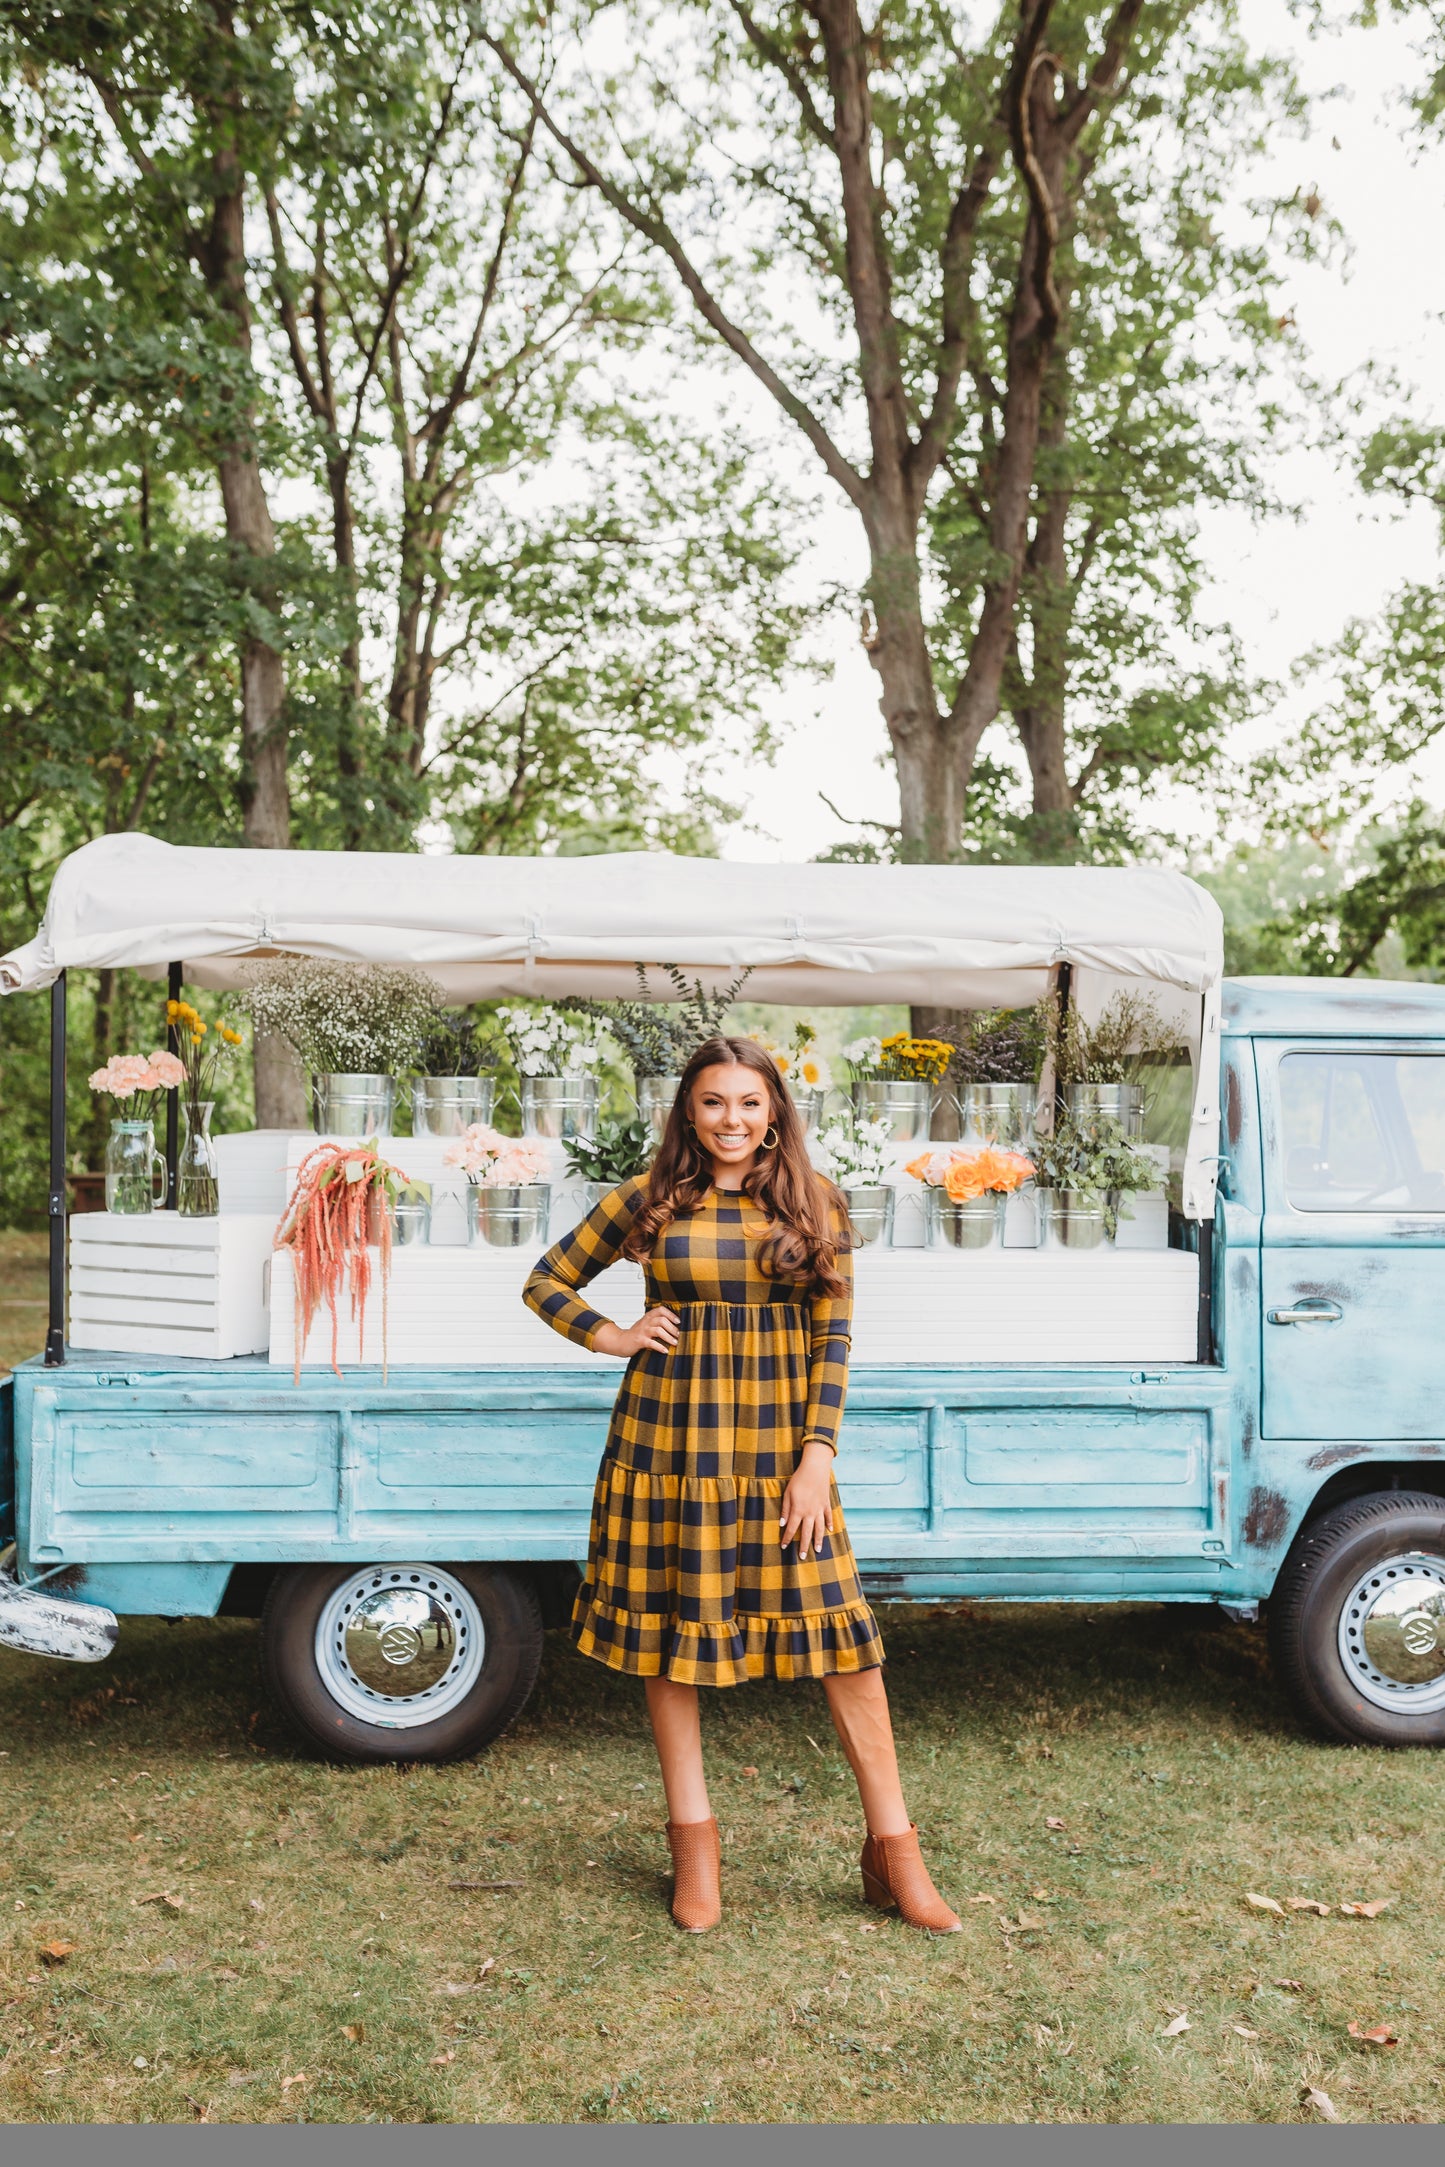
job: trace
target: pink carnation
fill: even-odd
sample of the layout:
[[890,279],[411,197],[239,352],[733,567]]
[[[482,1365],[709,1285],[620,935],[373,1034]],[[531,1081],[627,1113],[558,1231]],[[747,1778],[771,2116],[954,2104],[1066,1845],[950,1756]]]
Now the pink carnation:
[[137,1091],[155,1088],[156,1083],[150,1072],[150,1064],[142,1057],[134,1055],[114,1055],[104,1067],[92,1073],[89,1079],[91,1088],[120,1097],[129,1097]]
[[526,1185],[539,1179],[548,1169],[547,1155],[539,1146],[523,1141],[511,1141],[509,1148],[500,1154],[479,1177],[483,1185],[500,1187]]
[[149,1055],[150,1087],[170,1089],[177,1088],[184,1082],[186,1073],[183,1063],[173,1054],[166,1050],[156,1050]]

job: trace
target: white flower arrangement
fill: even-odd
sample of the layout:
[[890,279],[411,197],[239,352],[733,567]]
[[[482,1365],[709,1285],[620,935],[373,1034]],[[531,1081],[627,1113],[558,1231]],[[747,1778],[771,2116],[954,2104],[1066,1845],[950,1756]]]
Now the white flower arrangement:
[[591,1075],[601,1069],[607,1051],[596,1027],[589,1021],[575,1021],[554,1010],[534,1011],[519,1007],[501,1006],[497,1012],[519,1074],[529,1076]]
[[483,1187],[521,1187],[540,1180],[549,1169],[548,1155],[542,1147],[529,1140],[508,1137],[485,1123],[474,1123],[444,1148],[442,1158],[445,1165],[462,1167],[473,1184]]
[[759,1032],[748,1033],[749,1038],[769,1053],[783,1079],[795,1093],[831,1089],[833,1080],[829,1064],[814,1048],[816,1028],[807,1021],[800,1021],[795,1027],[791,1045],[781,1045]]
[[842,1048],[842,1058],[852,1074],[855,1081],[864,1080],[876,1074],[882,1064],[882,1044],[881,1037],[864,1035],[850,1042]]
[[892,1135],[892,1123],[889,1119],[853,1120],[839,1115],[820,1130],[816,1140],[820,1169],[841,1188],[878,1186],[886,1181],[888,1170],[887,1148]]

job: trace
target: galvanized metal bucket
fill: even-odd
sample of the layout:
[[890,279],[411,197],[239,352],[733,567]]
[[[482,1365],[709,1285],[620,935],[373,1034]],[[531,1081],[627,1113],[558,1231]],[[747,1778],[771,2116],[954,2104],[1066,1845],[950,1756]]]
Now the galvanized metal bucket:
[[596,1077],[578,1073],[555,1076],[524,1076],[521,1081],[521,1123],[523,1135],[558,1139],[596,1135],[600,1089]]
[[457,1137],[472,1123],[490,1123],[493,1117],[496,1080],[490,1076],[423,1076],[416,1078],[412,1086],[412,1129],[415,1136]]
[[680,1083],[680,1077],[676,1075],[638,1076],[635,1080],[635,1095],[639,1118],[649,1124],[660,1141]]
[[1108,1240],[1104,1199],[1094,1194],[1044,1188],[1036,1192],[1039,1220],[1039,1242],[1042,1249],[1081,1251],[1095,1249],[1105,1244]]
[[480,1239],[491,1246],[517,1248],[546,1240],[550,1211],[551,1189],[548,1183],[535,1182],[521,1185],[503,1186],[471,1185],[467,1195],[469,1240]]
[[867,1120],[886,1119],[892,1124],[892,1142],[927,1140],[935,1099],[933,1087],[925,1082],[875,1080],[856,1082],[852,1088],[852,1100],[856,1117]]
[[1036,1089],[1034,1085],[1020,1082],[968,1084],[956,1096],[964,1142],[976,1141],[1024,1151],[1032,1139],[1036,1108]]
[[895,1191],[890,1185],[879,1184],[843,1188],[843,1194],[855,1240],[860,1247],[889,1242],[892,1237]]
[[587,1181],[578,1185],[585,1202],[585,1208],[589,1213],[618,1185],[608,1181]]
[[925,1191],[925,1243],[930,1249],[947,1246],[962,1250],[983,1250],[1001,1246],[1007,1198],[1001,1194],[988,1194],[978,1198],[955,1202],[942,1187],[932,1186]]
[[354,1073],[319,1073],[312,1078],[313,1128],[318,1135],[341,1137],[391,1136],[397,1085],[393,1076]]
[[431,1219],[431,1204],[425,1196],[409,1196],[403,1195],[390,1208],[392,1241],[394,1248],[426,1244],[430,1241]]
[[1086,1126],[1100,1115],[1119,1121],[1129,1136],[1142,1139],[1144,1132],[1144,1093],[1142,1085],[1126,1083],[1081,1083],[1070,1086],[1068,1096],[1069,1110],[1076,1123]]
[[826,1095],[823,1089],[815,1087],[789,1085],[789,1091],[806,1136],[816,1132],[822,1115]]

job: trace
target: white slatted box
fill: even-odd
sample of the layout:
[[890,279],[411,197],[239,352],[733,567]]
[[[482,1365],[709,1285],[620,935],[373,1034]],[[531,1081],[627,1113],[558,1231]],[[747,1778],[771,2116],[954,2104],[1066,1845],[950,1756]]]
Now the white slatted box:
[[[521,1288],[540,1250],[503,1250],[479,1245],[460,1250],[420,1245],[394,1250],[387,1299],[387,1358],[390,1366],[477,1367],[620,1367],[615,1359],[595,1355],[547,1327],[522,1303]],[[636,1265],[618,1263],[599,1276],[587,1289],[585,1299],[614,1321],[627,1326],[643,1313],[643,1275]],[[295,1287],[292,1258],[284,1249],[274,1257],[271,1284],[270,1361],[291,1368],[294,1358]],[[372,1250],[373,1276],[365,1311],[365,1354],[368,1367],[382,1361],[382,1298],[378,1251]],[[337,1358],[344,1371],[361,1362],[360,1337],[345,1294],[338,1304]],[[304,1367],[325,1366],[332,1360],[331,1318],[324,1305],[312,1326],[303,1355]]]
[[70,1218],[69,1343],[77,1349],[216,1358],[265,1352],[270,1337],[266,1284],[275,1221],[270,1213],[203,1218],[158,1211],[148,1215],[81,1214]]

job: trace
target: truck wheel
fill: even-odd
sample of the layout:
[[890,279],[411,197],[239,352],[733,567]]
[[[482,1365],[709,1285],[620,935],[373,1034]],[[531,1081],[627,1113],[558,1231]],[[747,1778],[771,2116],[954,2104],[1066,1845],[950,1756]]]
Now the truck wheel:
[[1353,1743],[1393,1746],[1445,1746],[1445,1500],[1425,1493],[1391,1492],[1356,1499],[1322,1516],[1299,1537],[1280,1574],[1269,1604],[1271,1648],[1277,1671],[1308,1719],[1326,1734]]
[[443,1762],[473,1754],[502,1734],[522,1710],[535,1683],[542,1649],[541,1609],[529,1578],[518,1571],[495,1565],[409,1563],[359,1567],[296,1566],[276,1572],[261,1620],[266,1684],[305,1736],[335,1756],[358,1762]]

